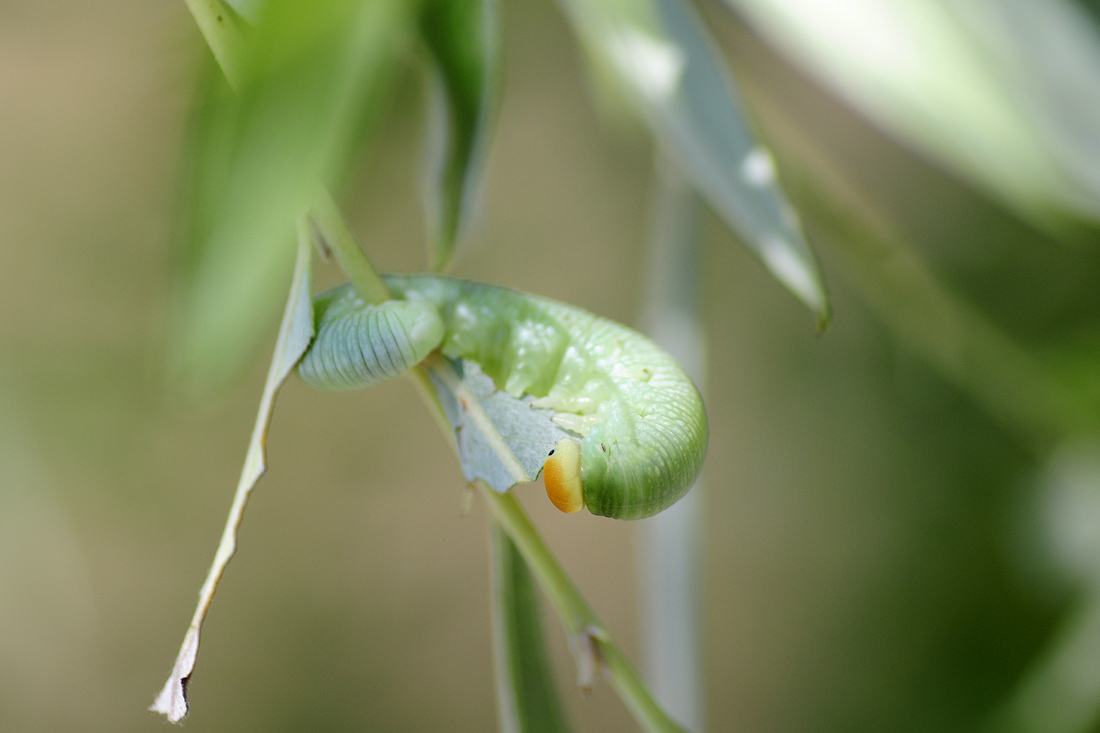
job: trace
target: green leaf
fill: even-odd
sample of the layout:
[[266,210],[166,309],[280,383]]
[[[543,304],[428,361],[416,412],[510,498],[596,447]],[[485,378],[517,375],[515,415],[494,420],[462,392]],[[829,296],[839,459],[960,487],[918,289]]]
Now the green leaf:
[[187,713],[186,687],[193,671],[198,651],[200,630],[211,603],[219,581],[236,548],[236,535],[250,493],[266,470],[266,436],[276,396],[281,385],[307,349],[313,336],[313,319],[310,287],[311,273],[310,260],[312,251],[311,236],[307,222],[302,218],[299,225],[298,245],[294,274],[281,325],[245,461],[227,521],[214,560],[199,594],[199,602],[168,680],[149,710],[165,714],[171,722],[179,722]]
[[494,644],[498,690],[498,703],[502,730],[526,733],[552,733],[569,730],[566,717],[557,694],[545,648],[539,613],[538,599],[529,569],[515,545],[496,521],[491,524],[491,547],[493,558]]
[[957,2],[928,2],[924,0],[838,0],[828,3],[805,0],[725,0],[769,40],[877,125],[954,173],[964,176],[1034,223],[1049,227],[1066,214],[1100,219],[1100,151],[1095,132],[1100,117],[1100,29],[1084,8],[1069,0],[968,0]]
[[809,306],[822,326],[828,319],[828,301],[821,270],[801,230],[797,217],[779,187],[770,154],[755,140],[738,95],[711,38],[686,0],[621,0],[596,3],[588,0],[561,0],[600,76],[614,75],[664,150],[688,181],[783,285]]
[[972,398],[1025,444],[1041,452],[1067,437],[1098,432],[1094,408],[1031,352],[948,286],[924,262],[913,243],[896,231],[855,188],[806,146],[799,150],[802,161],[793,179],[818,239],[830,246],[841,277],[902,344],[906,345]]
[[500,77],[499,0],[428,0],[419,26],[431,61],[431,107],[429,113],[428,168],[425,190],[430,232],[430,260],[433,271],[445,269],[456,247],[468,232],[475,212],[481,175],[487,157],[492,120],[497,109]]
[[265,323],[274,316],[294,258],[293,236],[295,219],[314,201],[318,181],[331,182],[347,164],[365,120],[373,116],[384,102],[395,54],[409,37],[412,23],[410,5],[402,0],[310,4],[301,0],[275,0],[265,4],[241,47],[235,91],[217,77],[207,83],[191,136],[191,174],[189,178],[190,230],[186,245],[178,299],[175,362],[187,381],[199,387],[212,387],[240,369],[263,336]]
[[535,398],[528,395],[518,398],[496,388],[492,379],[485,374],[477,363],[465,359],[455,362],[439,359],[432,364],[429,373],[454,432],[457,449],[465,478],[469,483],[481,479],[496,492],[505,492],[516,484],[535,481],[550,450],[568,434],[552,422],[553,410],[530,407]]

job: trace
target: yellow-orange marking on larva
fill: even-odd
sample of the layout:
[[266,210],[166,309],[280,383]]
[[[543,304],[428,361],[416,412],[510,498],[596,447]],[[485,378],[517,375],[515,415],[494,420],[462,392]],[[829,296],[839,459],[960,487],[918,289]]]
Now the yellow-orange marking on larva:
[[544,482],[549,499],[561,512],[572,513],[580,511],[584,506],[584,501],[580,470],[580,448],[576,441],[567,438],[558,442],[545,461],[543,471]]

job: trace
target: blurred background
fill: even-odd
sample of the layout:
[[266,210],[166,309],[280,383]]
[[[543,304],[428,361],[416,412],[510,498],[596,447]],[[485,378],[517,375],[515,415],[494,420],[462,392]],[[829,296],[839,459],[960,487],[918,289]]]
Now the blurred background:
[[[749,2],[700,4],[821,261],[834,315],[826,332],[710,212],[702,219],[702,295],[711,440],[706,468],[703,657],[708,728],[718,731],[1094,730],[1100,695],[1100,622],[1090,601],[1100,589],[1100,470],[1091,438],[1100,390],[1100,248],[1089,186],[1064,186],[1046,198],[959,153],[987,140],[993,161],[1002,155],[973,111],[970,137],[920,121],[935,96],[875,106],[886,93],[814,63],[813,45]],[[0,483],[0,731],[138,731],[168,726],[147,708],[168,672],[220,533],[244,455],[276,328],[274,315],[242,379],[203,402],[184,397],[167,375],[171,294],[186,224],[181,209],[187,126],[209,53],[183,3],[8,1],[0,7]],[[483,730],[495,728],[486,516],[479,502],[464,516],[463,483],[454,457],[407,380],[352,394],[318,393],[291,378],[279,398],[268,444],[269,466],[242,526],[238,551],[205,625],[198,667],[189,687],[191,730]],[[503,2],[504,92],[486,169],[482,225],[457,260],[454,273],[558,298],[631,325],[640,318],[653,188],[654,145],[642,129],[600,113],[568,20],[551,0]],[[348,176],[343,209],[379,269],[412,272],[425,268],[420,180],[425,99],[422,72],[411,57],[398,65],[394,98]],[[516,489],[541,530],[628,655],[639,660],[634,524],[557,513],[534,484]],[[578,730],[631,730],[635,725],[607,683],[582,697],[560,626],[547,608],[545,626],[562,696]],[[1024,69],[1066,47],[1048,36],[1020,62]],[[1086,154],[1072,152],[1055,158],[1081,162],[1079,181],[1098,174]],[[335,265],[318,265],[318,288],[343,279]],[[1077,128],[1080,146],[1098,145],[1088,125]],[[1077,121],[1098,113],[1085,95]],[[1067,140],[1037,125],[1039,139]]]

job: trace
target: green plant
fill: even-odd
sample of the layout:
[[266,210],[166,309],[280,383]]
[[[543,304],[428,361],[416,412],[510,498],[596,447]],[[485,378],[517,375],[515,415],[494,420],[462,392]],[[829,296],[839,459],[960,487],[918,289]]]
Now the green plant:
[[[556,728],[562,719],[541,666],[541,641],[524,588],[529,567],[559,612],[572,640],[582,688],[603,668],[642,726],[655,731],[679,728],[657,704],[506,490],[536,478],[548,454],[559,505],[627,519],[662,511],[691,487],[706,448],[706,422],[698,393],[673,359],[637,333],[569,307],[499,288],[432,277],[383,279],[376,273],[323,187],[333,180],[385,96],[393,54],[417,36],[429,60],[436,110],[428,178],[432,268],[445,268],[469,223],[495,104],[497,3],[450,0],[301,3],[275,0],[261,5],[251,22],[220,1],[188,3],[233,90],[211,79],[197,125],[192,193],[192,248],[182,310],[180,358],[184,375],[200,385],[220,378],[242,361],[294,250],[278,243],[297,231],[293,283],[244,470],[229,520],[175,668],[153,708],[175,721],[186,715],[186,685],[194,668],[201,624],[229,558],[248,495],[264,470],[264,439],[276,391],[296,364],[307,383],[326,388],[361,387],[408,371],[454,445],[467,480],[478,487],[501,530],[494,533],[501,651],[502,722],[508,729]],[[775,185],[770,159],[753,141],[700,23],[682,0],[565,4],[599,74],[611,75],[630,103],[668,145],[668,153],[784,283],[826,320],[827,306],[817,266]],[[345,291],[310,301],[310,254],[314,245],[334,257],[352,282]]]
[[[445,0],[261,4],[246,20],[225,3],[193,1],[190,6],[232,88],[211,74],[194,130],[190,244],[178,350],[182,375],[200,386],[224,379],[246,360],[293,269],[293,284],[246,466],[229,522],[174,673],[155,708],[176,718],[184,713],[183,688],[193,669],[200,625],[233,546],[244,503],[264,467],[263,440],[275,392],[310,347],[310,257],[314,244],[338,261],[365,305],[387,302],[395,282],[377,275],[325,189],[338,186],[350,160],[391,93],[394,59],[415,49],[425,58],[432,92],[431,164],[426,168],[431,269],[444,270],[476,213],[477,184],[492,128],[499,78],[496,3]],[[822,275],[777,184],[776,162],[753,138],[705,29],[688,3],[677,0],[561,0],[591,69],[594,89],[607,107],[628,109],[654,134],[666,176],[707,203],[824,326],[830,313]],[[933,274],[906,240],[837,174],[833,163],[791,133],[785,137],[778,166],[818,241],[829,246],[845,279],[896,336],[972,397],[1043,459],[1063,442],[1097,433],[1094,406]],[[504,726],[557,729],[564,724],[545,671],[527,569],[531,569],[562,617],[573,642],[583,686],[601,665],[642,724],[651,730],[673,727],[506,490],[536,477],[547,449],[561,437],[545,426],[526,462],[508,438],[535,427],[487,401],[494,389],[477,370],[462,370],[436,354],[409,371],[446,434],[479,435],[478,453],[456,441],[459,461],[494,515],[495,594]],[[1013,116],[1019,90],[996,87],[997,116],[1012,128],[1009,144],[958,148],[951,123],[974,121],[966,112],[972,93],[952,94],[950,63],[943,77],[922,77],[939,113],[956,101],[962,110],[935,115],[933,133],[912,124],[904,108],[868,107],[881,123],[913,136],[1042,226],[1062,226],[1061,215],[1088,216],[1095,206],[1041,146],[1045,139]],[[826,70],[857,104],[893,99],[887,90],[866,94],[857,78],[867,65]],[[484,359],[481,365],[505,392],[513,370]],[[1033,165],[1001,177],[1006,151]],[[952,34],[952,12],[934,12],[940,28],[929,35]],[[970,139],[982,140],[990,126],[981,121],[963,126]],[[468,357],[474,352],[445,346],[444,355]],[[877,85],[898,80],[885,73],[872,75]],[[1060,122],[1073,129],[1072,106]],[[418,350],[403,367],[422,362]],[[418,346],[431,351],[435,335]]]

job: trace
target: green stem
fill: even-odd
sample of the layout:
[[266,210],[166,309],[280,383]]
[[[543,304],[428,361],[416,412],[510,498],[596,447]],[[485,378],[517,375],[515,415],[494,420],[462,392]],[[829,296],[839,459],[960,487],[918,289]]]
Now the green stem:
[[422,365],[418,365],[408,373],[425,403],[431,411],[433,417],[457,455],[457,446],[454,439],[454,432],[439,396],[428,374],[428,370]]
[[391,293],[380,275],[369,260],[330,194],[318,184],[318,191],[309,213],[310,220],[315,232],[321,237],[325,246],[332,252],[341,268],[358,291],[368,303],[379,304],[392,298]]
[[[593,644],[597,660],[602,662],[613,686],[644,730],[657,732],[682,731],[681,727],[665,714],[653,698],[639,676],[557,560],[512,493],[496,493],[480,480],[476,486],[496,520],[508,534],[535,575],[574,641],[578,653],[583,654],[587,643]],[[585,668],[585,660],[581,659],[579,665]]]

